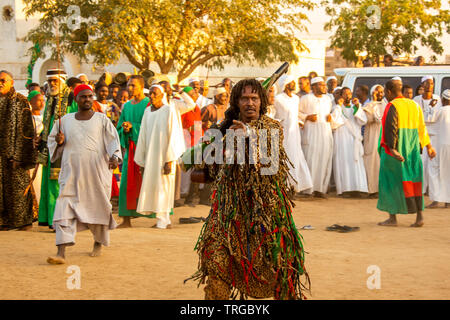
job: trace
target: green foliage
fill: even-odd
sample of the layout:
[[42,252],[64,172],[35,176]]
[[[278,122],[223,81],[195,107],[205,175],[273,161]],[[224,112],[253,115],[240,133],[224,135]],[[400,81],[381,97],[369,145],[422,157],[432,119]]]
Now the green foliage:
[[[348,61],[358,62],[358,57],[354,50],[367,51],[369,58],[377,63],[382,55],[387,53],[400,54],[404,53],[413,54],[418,50],[417,43],[429,48],[436,54],[442,54],[443,48],[439,39],[444,32],[450,32],[450,18],[448,10],[441,10],[441,0],[325,0],[321,3],[326,6],[326,12],[332,19],[325,25],[325,29],[334,31],[331,41],[331,47],[342,49],[342,57]],[[380,8],[380,23],[379,28],[372,28],[371,19],[375,17],[373,12],[368,12],[368,8],[375,5]]]
[[[301,51],[305,49],[304,45],[294,36],[295,32],[306,30],[302,23],[307,17],[301,10],[309,10],[314,6],[310,1],[300,0],[125,0],[23,0],[26,5],[26,16],[41,14],[40,25],[28,34],[27,40],[40,44],[41,48],[52,46],[54,58],[56,54],[55,37],[55,20],[58,27],[61,46],[61,51],[71,52],[84,61],[92,60],[96,65],[105,65],[114,63],[124,54],[134,66],[140,69],[148,69],[151,61],[158,63],[162,74],[176,70],[179,81],[187,77],[200,65],[223,68],[224,64],[232,59],[241,64],[250,60],[262,65],[272,62],[283,60],[293,62],[297,61],[295,50]],[[82,19],[81,27],[76,36],[66,22],[69,16],[67,10],[70,5],[76,5],[80,7]],[[89,35],[89,41],[80,41],[80,37]]]

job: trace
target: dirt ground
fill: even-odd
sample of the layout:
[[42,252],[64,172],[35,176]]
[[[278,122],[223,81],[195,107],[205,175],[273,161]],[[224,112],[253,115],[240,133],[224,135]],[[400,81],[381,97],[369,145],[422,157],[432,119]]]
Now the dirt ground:
[[[301,230],[306,251],[306,266],[312,283],[310,299],[450,299],[450,209],[425,210],[425,227],[417,229],[408,227],[415,220],[415,215],[399,215],[399,227],[379,227],[376,222],[385,220],[387,215],[376,210],[376,199],[347,199],[332,197],[327,200],[295,201],[294,218],[298,228],[311,224],[316,230]],[[15,231],[0,232],[0,299],[203,299],[203,289],[190,280],[184,285],[183,281],[196,271],[198,254],[193,250],[202,224],[178,224],[179,217],[207,216],[210,208],[199,205],[194,208],[186,207],[176,208],[172,218],[173,228],[166,230],[151,229],[156,220],[143,218],[132,219],[132,229],[116,229],[111,232],[111,246],[104,249],[101,257],[93,258],[89,256],[93,240],[89,231],[78,233],[76,245],[67,250],[67,264],[55,266],[46,264],[46,256],[55,254],[54,235],[46,228],[35,225],[31,232]],[[66,283],[70,274],[66,273],[69,265],[79,266],[81,273],[81,289],[68,289]],[[368,289],[367,280],[371,275],[366,270],[371,265],[379,266],[381,289]],[[325,231],[326,226],[336,224],[361,227],[359,232],[343,233]],[[120,218],[114,215],[118,223]]]

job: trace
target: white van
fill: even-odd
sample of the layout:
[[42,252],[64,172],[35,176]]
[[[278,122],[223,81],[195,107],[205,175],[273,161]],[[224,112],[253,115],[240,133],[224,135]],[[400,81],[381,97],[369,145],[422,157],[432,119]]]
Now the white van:
[[370,88],[377,83],[383,85],[394,76],[398,76],[402,78],[402,82],[412,87],[414,92],[421,82],[421,78],[426,75],[430,75],[433,76],[435,85],[434,88],[434,93],[440,96],[445,89],[450,89],[450,66],[403,66],[393,67],[380,67],[358,68],[338,68],[333,70],[337,76],[344,76],[341,86],[350,88],[354,93],[357,86],[366,85]]

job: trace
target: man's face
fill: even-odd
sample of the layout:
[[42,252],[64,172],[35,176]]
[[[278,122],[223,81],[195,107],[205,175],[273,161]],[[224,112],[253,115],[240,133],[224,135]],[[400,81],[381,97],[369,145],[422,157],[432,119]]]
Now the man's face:
[[333,91],[337,86],[337,80],[333,79],[329,80],[327,84],[329,94],[330,93],[334,92]]
[[428,79],[423,83],[424,91],[427,92],[433,92],[434,90],[434,84],[433,80],[429,79]]
[[194,90],[192,90],[187,93],[191,98],[192,98],[194,102],[196,102],[199,96],[199,94]]
[[411,88],[406,88],[403,93],[404,97],[410,99],[414,98],[413,97],[413,89]]
[[[374,94],[375,101],[382,101],[382,100],[384,97],[384,88],[380,86],[379,86],[375,89]],[[412,88],[411,90],[411,96],[412,94]]]
[[29,92],[33,91],[37,91],[41,92],[41,90],[40,86],[30,86],[28,90]]
[[385,66],[392,66],[392,58],[388,57],[384,57],[384,58],[383,62]]
[[229,94],[231,90],[231,81],[230,79],[226,79],[223,81],[223,85],[225,89],[226,89]]
[[240,97],[238,101],[238,105],[243,122],[248,122],[252,120],[256,120],[259,119],[260,113],[261,100],[257,92],[252,92],[253,90],[251,86],[246,86],[243,90]]
[[312,86],[313,92],[315,94],[317,94],[322,95],[327,93],[327,87],[325,82],[323,81],[316,83]]
[[196,89],[196,92],[200,94],[200,83],[199,81],[195,81],[189,84],[189,86],[191,86],[195,91]]
[[0,73],[0,95],[4,95],[8,93],[11,89],[13,85],[13,80],[8,74],[4,73]]
[[41,110],[44,108],[45,104],[44,96],[41,94],[39,94],[32,98],[30,102],[33,111],[38,110],[40,111]]
[[449,106],[450,104],[450,99],[442,98],[442,106]]
[[118,91],[119,93],[119,88],[117,87],[113,87],[109,88],[109,95],[111,99],[115,100],[117,97]]
[[303,78],[299,80],[299,84],[300,90],[304,92],[308,92],[308,94],[311,90],[310,82],[308,78]]
[[130,79],[128,83],[128,91],[130,96],[133,97],[141,95],[143,92],[143,88],[141,84],[138,79]]
[[76,100],[77,103],[79,108],[80,109],[84,111],[91,109],[93,104],[93,92],[90,90],[83,90],[77,95]]
[[96,93],[97,97],[98,100],[103,101],[107,99],[109,92],[108,87],[104,86],[104,87],[99,88]]
[[367,97],[365,97],[364,93],[359,86],[358,88],[356,88],[355,94],[358,99],[362,102],[364,102],[365,101]]
[[342,97],[344,100],[345,105],[349,105],[352,98],[352,94],[351,90],[347,89],[343,89],[345,90],[342,90]]
[[60,91],[60,85],[62,88],[61,80],[58,78],[52,78],[48,80],[49,89],[51,97],[57,95]]
[[333,93],[334,99],[337,104],[338,101],[341,97],[341,91],[339,88],[337,91],[336,89]]
[[218,95],[216,95],[216,98],[219,104],[221,105],[225,105],[227,102],[228,97],[228,93],[222,93]]
[[173,92],[172,88],[171,87],[169,82],[165,81],[161,82],[160,84],[164,89],[165,93],[170,97],[172,96]]
[[87,76],[83,75],[78,78],[82,81],[82,83],[87,85],[89,84],[89,80],[88,80]]
[[285,86],[285,90],[290,91],[288,92],[292,92],[296,89],[296,85],[295,81],[292,81]]
[[151,102],[154,107],[161,107],[163,104],[162,100],[163,100],[164,95],[159,88],[155,87],[152,87],[150,90],[150,94],[149,92]]
[[267,93],[269,105],[273,105],[274,104],[275,94],[275,90],[273,86],[268,90],[268,93]]

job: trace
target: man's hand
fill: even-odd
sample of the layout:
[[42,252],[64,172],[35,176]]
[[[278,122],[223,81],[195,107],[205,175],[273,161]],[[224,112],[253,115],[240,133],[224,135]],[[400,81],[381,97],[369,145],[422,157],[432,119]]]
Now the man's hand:
[[117,157],[113,155],[113,156],[110,157],[109,162],[109,169],[115,170],[118,166],[118,161]]
[[432,107],[433,107],[437,104],[438,100],[436,99],[432,99],[429,104],[431,108]]
[[163,170],[163,174],[166,175],[170,174],[171,172],[171,166],[172,162],[168,162],[166,163],[165,164]]
[[63,133],[62,132],[58,132],[55,138],[56,143],[60,146],[64,143],[65,137]]
[[352,100],[352,104],[359,108],[360,104],[360,102],[358,98],[353,98]]
[[306,121],[316,122],[317,120],[317,114],[310,114],[312,115],[308,115],[306,118]]
[[436,152],[434,148],[433,148],[431,144],[430,144],[428,145],[427,146],[427,150],[429,158],[431,159],[435,158],[436,154]]
[[332,117],[331,114],[328,114],[326,120],[327,122],[331,122],[332,121]]
[[338,102],[338,106],[339,105],[342,107],[344,103],[344,99],[343,98],[339,98],[337,104]]
[[233,124],[231,125],[229,129],[236,130],[240,129],[245,130],[246,130],[246,127],[244,123],[240,121],[234,120],[233,119]]
[[401,162],[404,162],[405,160],[403,156],[396,150],[394,149],[390,149],[390,150],[392,154],[395,159]]
[[122,126],[124,130],[125,133],[127,133],[131,130],[132,126],[133,125],[129,122],[127,121],[123,123]]

